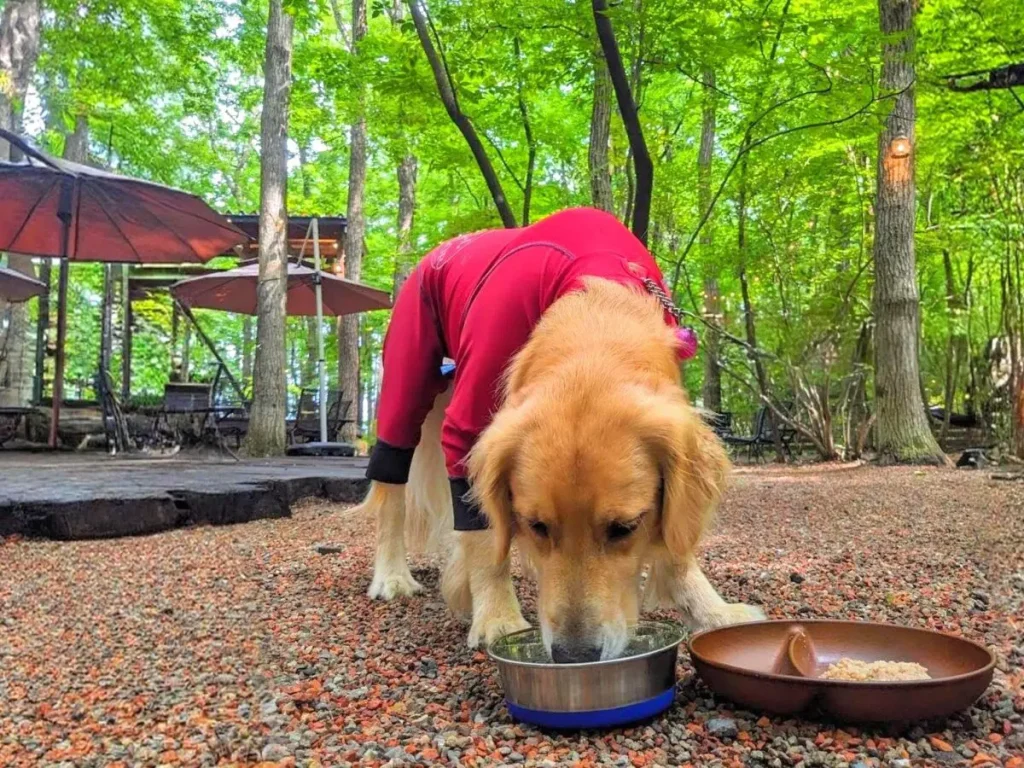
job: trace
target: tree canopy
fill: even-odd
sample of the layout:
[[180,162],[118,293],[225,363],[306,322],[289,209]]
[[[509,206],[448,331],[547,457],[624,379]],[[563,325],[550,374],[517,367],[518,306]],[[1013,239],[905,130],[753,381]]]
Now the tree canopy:
[[[762,361],[773,401],[819,441],[822,454],[851,446],[870,409],[875,162],[880,127],[895,97],[880,85],[882,41],[876,0],[697,0],[629,0],[608,10],[654,170],[647,241],[682,307],[704,335],[704,275],[716,275],[721,299],[723,409],[748,417],[760,403],[753,360]],[[922,5],[916,19],[916,243],[920,314],[921,387],[926,403],[965,413],[990,411],[998,429],[1009,430],[1011,408],[992,357],[1002,338],[1018,378],[1024,310],[1020,297],[1024,243],[1024,91],[1011,68],[1024,61],[1024,5],[993,0],[933,0]],[[40,58],[23,104],[26,131],[58,155],[79,119],[87,120],[92,162],[197,192],[224,212],[255,212],[259,206],[259,140],[267,3],[241,0],[43,0]],[[371,1],[366,38],[353,49],[351,5],[337,0],[284,3],[295,23],[287,208],[294,214],[340,215],[347,207],[350,126],[364,113],[367,133],[366,228],[361,280],[390,291],[399,272],[446,237],[504,223],[473,154],[445,107],[412,17],[402,2]],[[462,112],[473,126],[518,223],[570,206],[593,204],[589,151],[599,44],[591,3],[536,0],[415,0]],[[69,379],[90,388],[98,354],[102,268],[85,264],[72,270]],[[170,367],[172,314],[169,303],[156,294],[135,304],[134,393],[156,394]],[[629,224],[633,218],[634,161],[612,92],[608,154],[613,210]],[[360,346],[364,428],[370,430],[386,312],[361,318]],[[240,373],[250,339],[239,317],[204,311],[200,320]],[[305,320],[289,320],[290,386],[311,382],[315,343]],[[414,215],[408,249],[400,248],[398,166],[410,155],[417,160]],[[703,109],[712,96],[716,118],[709,174],[712,207],[702,210],[697,181]],[[199,344],[188,347],[194,376],[209,370],[212,362]],[[689,391],[701,393],[702,368],[691,364],[684,372]],[[757,347],[744,344],[747,315],[756,322]],[[329,369],[337,373],[337,344],[328,344]],[[697,247],[704,228],[714,234],[711,248]]]

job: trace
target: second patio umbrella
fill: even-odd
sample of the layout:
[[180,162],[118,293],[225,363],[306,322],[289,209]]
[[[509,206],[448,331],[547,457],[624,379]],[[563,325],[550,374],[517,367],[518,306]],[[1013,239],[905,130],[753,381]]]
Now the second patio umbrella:
[[48,288],[44,283],[8,268],[0,267],[0,298],[10,302],[22,302],[46,292]]
[[[327,443],[326,402],[326,373],[322,322],[323,316],[338,316],[391,307],[391,300],[387,292],[356,282],[347,280],[320,270],[318,221],[314,218],[311,223],[315,262],[314,269],[299,263],[288,262],[288,279],[286,291],[286,313],[290,316],[314,316],[318,317],[317,328],[320,431],[321,443]],[[250,263],[231,270],[187,279],[179,282],[171,287],[172,295],[183,304],[191,308],[216,309],[252,315],[257,314],[257,295],[259,268],[257,263]]]

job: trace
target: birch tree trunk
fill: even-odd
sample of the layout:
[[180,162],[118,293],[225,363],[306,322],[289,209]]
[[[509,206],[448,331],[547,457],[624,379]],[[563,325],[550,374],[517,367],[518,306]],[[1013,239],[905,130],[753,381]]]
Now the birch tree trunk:
[[[0,17],[0,127],[20,134],[22,130],[21,112],[25,96],[39,52],[40,0],[7,0]],[[34,353],[34,335],[31,328],[29,306],[27,302],[7,304],[0,300],[0,317],[7,313],[9,322],[5,338],[0,339],[0,372],[6,375],[0,375],[0,405],[19,406],[29,403],[33,399]],[[30,256],[10,255],[8,265],[11,269],[31,277],[37,276]],[[0,140],[0,159],[16,159],[7,142]]]
[[915,111],[914,81],[915,77],[914,0],[879,0],[879,13],[883,44],[882,91],[897,94],[879,137],[877,170],[874,307],[876,322],[876,361],[875,394],[877,411],[876,442],[880,460],[885,463],[898,462],[941,464],[947,462],[931,431],[921,393],[917,339],[919,304],[914,245],[915,209],[914,149]]
[[[344,241],[346,279],[356,281],[360,279],[363,256],[365,229],[364,199],[366,176],[366,145],[365,90],[361,85],[358,98],[358,115],[350,130],[350,150],[346,231]],[[339,385],[345,399],[352,399],[352,415],[357,415],[357,421],[344,423],[341,431],[342,439],[347,442],[354,442],[360,427],[358,420],[361,401],[360,382],[359,315],[347,315],[339,318]],[[352,54],[358,57],[361,40],[366,36],[367,24],[365,0],[352,0]]]
[[287,137],[291,79],[293,20],[282,8],[282,0],[270,0],[264,71],[265,82],[261,130],[261,203],[259,233],[259,268],[257,306],[257,336],[253,380],[254,399],[245,449],[250,456],[280,455],[285,451],[287,395],[286,370],[286,301],[288,244],[287,233]]

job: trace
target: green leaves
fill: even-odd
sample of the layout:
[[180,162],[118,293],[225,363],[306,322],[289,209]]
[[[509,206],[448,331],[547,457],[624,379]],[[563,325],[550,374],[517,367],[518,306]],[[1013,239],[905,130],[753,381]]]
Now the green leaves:
[[[871,323],[871,254],[877,122],[889,103],[869,104],[878,89],[880,41],[875,1],[668,0],[616,3],[611,12],[628,70],[632,73],[655,168],[652,249],[670,274],[700,221],[696,185],[704,68],[716,71],[716,131],[710,184],[716,190],[731,169],[711,220],[712,248],[693,248],[685,255],[681,295],[688,310],[701,311],[700,277],[718,273],[727,330],[742,336],[745,314],[736,273],[745,264],[760,344],[777,356],[768,374],[784,396],[794,365],[806,379],[839,392],[844,376],[854,371],[854,347],[863,323]],[[257,0],[48,0],[36,88],[42,108],[31,124],[58,151],[77,114],[89,116],[93,158],[128,173],[191,189],[224,210],[255,212],[259,204],[259,133],[266,6]],[[397,165],[408,153],[418,157],[417,203],[411,241],[416,258],[447,237],[499,223],[473,158],[445,112],[403,3],[373,0],[368,33],[357,55],[348,49],[350,5],[343,0],[286,3],[296,22],[289,205],[296,214],[339,214],[347,206],[348,126],[361,109],[355,95],[365,85],[369,148],[365,281],[390,290],[396,269]],[[954,93],[946,87],[947,75],[1006,64],[1024,48],[1024,5],[990,0],[924,3],[919,16],[917,99],[918,259],[922,300],[922,348],[930,397],[944,385],[947,334],[971,334],[971,355],[977,358],[987,338],[1000,332],[1000,270],[1005,253],[1022,248],[1024,221],[1019,204],[1024,164],[1024,110],[1011,92]],[[518,104],[520,84],[538,149],[531,207],[533,219],[567,206],[589,204],[588,138],[593,94],[594,27],[589,3],[536,0],[427,0],[434,31],[462,107],[483,137],[514,211],[521,211],[529,152]],[[142,389],[162,387],[169,361],[170,305],[156,297],[136,303],[135,378]],[[73,299],[83,319],[71,357],[76,377],[94,367],[98,322],[95,278],[85,267],[75,269]],[[616,211],[624,213],[629,190],[625,136],[614,114],[610,150]],[[239,367],[241,319],[209,312],[201,321]],[[368,385],[389,315],[364,316],[364,373]],[[971,270],[971,301],[951,316],[947,310],[943,253],[948,251],[961,293]],[[738,242],[739,153],[744,144],[767,139],[746,157],[746,243],[742,254]],[[727,407],[741,414],[757,407],[744,385],[725,377]],[[750,362],[739,347],[724,347],[728,365],[744,376]],[[310,355],[307,328],[294,326],[296,357]],[[699,365],[685,370],[691,391],[700,391]],[[195,367],[208,365],[195,346]]]

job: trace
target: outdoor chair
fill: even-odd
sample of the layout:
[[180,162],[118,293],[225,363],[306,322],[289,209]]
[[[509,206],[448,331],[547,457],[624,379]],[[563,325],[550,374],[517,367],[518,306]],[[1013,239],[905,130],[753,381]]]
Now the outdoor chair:
[[701,414],[702,419],[715,433],[721,439],[725,439],[732,434],[732,418],[733,414],[730,412],[718,412],[708,411]]
[[[319,393],[318,389],[308,388],[301,391],[295,419],[288,424],[289,443],[294,445],[301,442],[316,441],[320,440]],[[327,442],[334,442],[342,425],[350,421],[347,416],[352,400],[343,400],[341,390],[327,390]]]
[[192,383],[172,382],[165,385],[163,402],[155,416],[153,428],[154,434],[159,433],[162,427],[180,443],[182,436],[181,424],[186,418],[190,421],[193,435],[200,438],[203,434],[209,417],[216,409],[212,406],[212,385],[205,383]]
[[[771,449],[775,447],[775,442],[772,427],[772,421],[766,406],[761,406],[755,414],[753,435],[748,436],[728,435],[723,438],[728,445],[738,447],[746,450],[748,460],[763,458],[765,449]],[[780,430],[780,440],[784,453],[791,458],[793,457],[791,446],[797,435],[796,429],[783,425]]]

